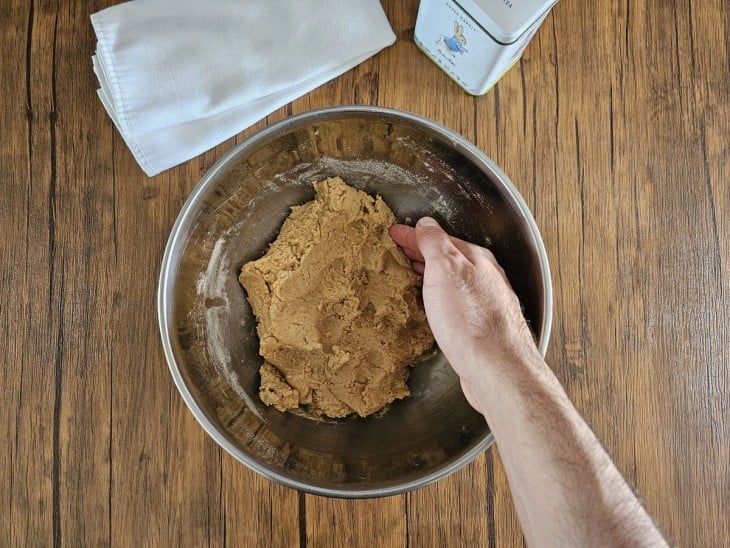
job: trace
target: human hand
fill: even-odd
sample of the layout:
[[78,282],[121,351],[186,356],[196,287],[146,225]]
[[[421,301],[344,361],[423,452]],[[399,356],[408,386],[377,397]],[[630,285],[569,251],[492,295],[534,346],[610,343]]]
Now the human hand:
[[518,299],[494,256],[489,250],[448,235],[432,218],[424,217],[418,221],[415,228],[404,225],[394,225],[390,230],[391,236],[409,258],[415,271],[423,275],[423,297],[426,314],[437,343],[460,378],[463,391],[471,405],[483,413],[482,402],[494,375],[509,375],[513,364],[527,357],[539,356],[533,337],[522,314]]
[[415,228],[395,224],[390,230],[391,236],[410,259],[414,270],[423,275],[423,297],[426,314],[436,341],[460,379],[462,388],[469,403],[485,417],[495,438],[528,544],[667,546],[661,534],[628,486],[594,434],[580,416],[541,356],[523,316],[518,300],[491,251],[449,236],[432,218],[421,218]]

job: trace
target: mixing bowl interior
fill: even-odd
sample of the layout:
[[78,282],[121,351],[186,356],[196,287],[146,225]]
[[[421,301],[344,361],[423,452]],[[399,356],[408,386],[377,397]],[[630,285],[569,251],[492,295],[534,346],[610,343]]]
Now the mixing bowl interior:
[[315,493],[343,496],[372,496],[399,492],[428,483],[466,464],[492,442],[486,422],[465,402],[457,378],[440,352],[411,370],[411,397],[394,403],[387,413],[377,417],[316,421],[263,406],[258,397],[260,359],[255,321],[237,277],[244,262],[260,257],[275,237],[290,208],[313,198],[312,182],[336,175],[357,188],[382,196],[402,222],[413,222],[423,215],[435,216],[451,234],[491,248],[503,266],[524,307],[524,311],[544,351],[549,329],[549,276],[539,236],[520,197],[498,169],[461,138],[417,118],[380,109],[333,109],[287,120],[242,143],[206,174],[184,207],[171,236],[161,274],[160,310],[163,341],[174,378],[187,404],[207,431],[236,458],[276,481]]

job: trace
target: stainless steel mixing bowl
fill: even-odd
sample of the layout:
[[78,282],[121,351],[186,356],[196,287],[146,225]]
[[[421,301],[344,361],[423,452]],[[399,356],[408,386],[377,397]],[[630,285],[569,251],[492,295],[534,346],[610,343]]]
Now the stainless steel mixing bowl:
[[186,403],[205,430],[230,454],[257,472],[287,486],[322,495],[349,497],[383,496],[404,492],[427,484],[460,469],[492,444],[491,432],[482,417],[470,408],[461,392],[457,378],[441,354],[411,370],[411,397],[394,403],[384,416],[318,422],[263,406],[258,397],[260,359],[254,318],[237,277],[243,263],[261,256],[276,235],[291,206],[313,199],[312,182],[330,176],[339,176],[358,188],[383,197],[401,221],[412,222],[425,214],[437,218],[448,231],[464,239],[491,247],[517,292],[542,352],[546,350],[551,324],[552,294],[547,256],[536,225],[521,196],[503,172],[477,148],[457,134],[433,122],[408,113],[373,107],[335,107],[294,116],[271,126],[238,145],[209,170],[190,195],[173,228],[163,260],[158,299],[160,328],[166,357],[175,382]]

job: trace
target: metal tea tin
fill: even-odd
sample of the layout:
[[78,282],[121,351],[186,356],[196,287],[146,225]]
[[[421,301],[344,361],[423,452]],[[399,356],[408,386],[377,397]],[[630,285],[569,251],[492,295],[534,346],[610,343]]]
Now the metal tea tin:
[[415,41],[419,48],[466,91],[473,95],[483,95],[518,61],[527,45],[557,0],[443,0],[421,0],[415,31]]

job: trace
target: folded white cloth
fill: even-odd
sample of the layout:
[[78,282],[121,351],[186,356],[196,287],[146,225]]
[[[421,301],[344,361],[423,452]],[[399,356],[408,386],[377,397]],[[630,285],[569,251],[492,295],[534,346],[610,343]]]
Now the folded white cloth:
[[93,63],[100,85],[98,96],[143,170],[151,176],[200,154],[246,128],[270,113],[355,66],[396,40],[379,0],[134,0],[94,13],[90,18],[98,40]]

